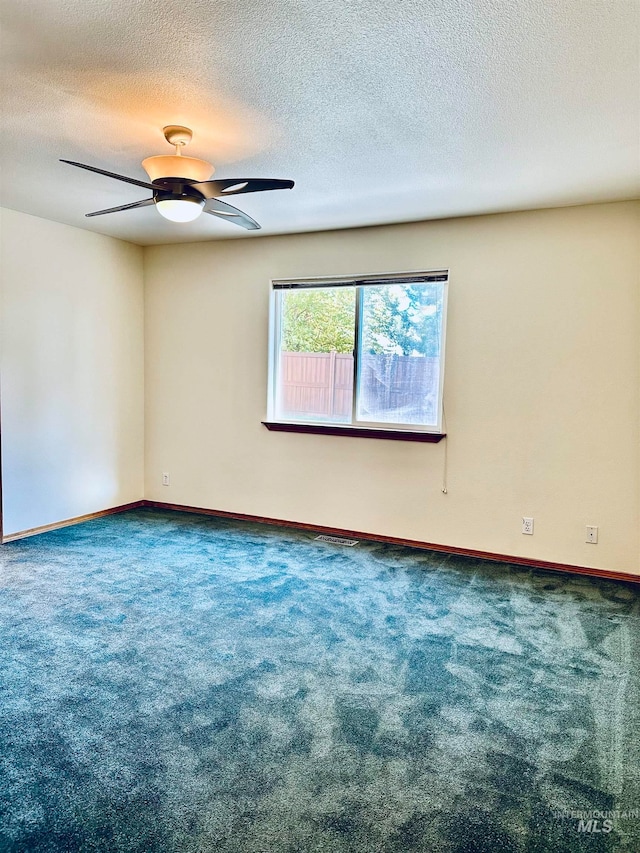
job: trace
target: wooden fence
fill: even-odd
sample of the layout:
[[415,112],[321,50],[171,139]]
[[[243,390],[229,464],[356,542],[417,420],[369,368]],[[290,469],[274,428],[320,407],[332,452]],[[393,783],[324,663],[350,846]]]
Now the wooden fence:
[[[303,417],[307,415],[335,420],[344,419],[349,420],[351,416],[353,389],[353,355],[333,352],[327,353],[281,352],[279,412],[284,417]],[[406,423],[430,422],[434,414],[439,378],[439,359],[416,356],[380,355],[365,354],[361,360],[360,405],[366,412],[395,412],[404,417]]]
[[329,353],[311,353],[285,352],[281,353],[280,376],[280,410],[283,415],[292,416],[301,416],[309,414],[333,419],[350,418],[352,403],[353,375],[353,356],[349,354],[341,354],[334,351]]

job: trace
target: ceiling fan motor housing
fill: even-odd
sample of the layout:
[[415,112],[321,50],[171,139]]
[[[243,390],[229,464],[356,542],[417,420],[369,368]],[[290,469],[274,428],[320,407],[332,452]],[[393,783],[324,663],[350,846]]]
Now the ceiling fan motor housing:
[[170,200],[182,200],[195,202],[204,206],[205,200],[203,194],[194,189],[190,188],[187,184],[170,181],[166,181],[163,186],[158,188],[154,193],[154,199],[156,202]]

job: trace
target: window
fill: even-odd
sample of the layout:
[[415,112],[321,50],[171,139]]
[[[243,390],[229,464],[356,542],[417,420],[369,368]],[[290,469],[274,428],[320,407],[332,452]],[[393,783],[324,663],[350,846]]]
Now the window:
[[271,348],[268,426],[295,424],[366,430],[440,434],[442,430],[442,397],[445,325],[448,273],[444,271],[348,279],[273,281],[270,339]]

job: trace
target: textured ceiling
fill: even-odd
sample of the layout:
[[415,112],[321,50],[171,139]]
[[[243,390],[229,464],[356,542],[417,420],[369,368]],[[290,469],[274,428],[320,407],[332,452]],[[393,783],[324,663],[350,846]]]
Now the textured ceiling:
[[232,201],[262,223],[262,235],[629,198],[640,196],[639,0],[219,0],[2,0],[2,205],[142,244],[247,236],[245,230],[205,215],[189,225],[168,223],[151,207],[86,220],[83,213],[145,198],[147,192],[58,162],[63,157],[145,180],[140,163],[145,156],[172,152],[160,132],[165,124],[185,124],[194,129],[194,141],[185,153],[213,161],[217,177],[271,177],[295,179],[294,190],[234,197]]

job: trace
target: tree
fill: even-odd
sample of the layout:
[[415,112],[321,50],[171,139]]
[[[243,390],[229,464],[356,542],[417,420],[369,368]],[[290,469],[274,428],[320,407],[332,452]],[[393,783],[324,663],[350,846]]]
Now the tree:
[[[438,356],[440,348],[440,325],[442,306],[442,291],[438,285],[420,284],[393,284],[378,286],[367,286],[362,289],[362,351],[373,355]],[[355,289],[347,286],[287,291],[283,296],[282,327],[282,350],[292,352],[326,353],[334,350],[340,353],[351,353],[354,348],[355,304]]]
[[440,346],[440,319],[442,308],[441,290],[438,286],[424,285],[399,284],[364,288],[363,350],[372,354],[390,354],[438,357]]
[[355,301],[355,290],[351,287],[337,287],[290,291],[285,293],[282,317],[282,351],[325,353],[335,349],[338,353],[352,353],[354,345]]

